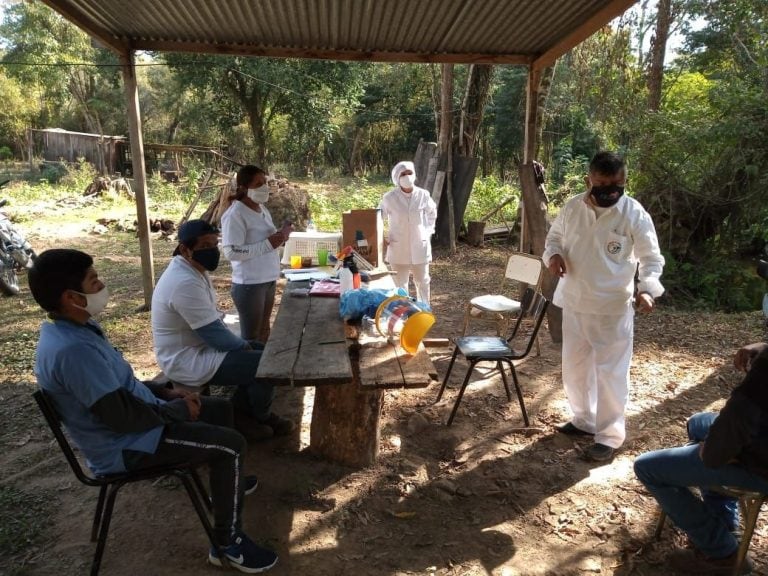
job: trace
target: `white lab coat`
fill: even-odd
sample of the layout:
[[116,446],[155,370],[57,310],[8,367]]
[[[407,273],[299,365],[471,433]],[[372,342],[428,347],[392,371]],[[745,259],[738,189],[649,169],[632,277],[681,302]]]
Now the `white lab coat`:
[[632,307],[635,269],[639,278],[638,292],[647,292],[655,298],[665,291],[659,280],[664,264],[652,220],[642,206],[634,199],[624,196],[612,208],[593,208],[585,202],[586,194],[580,194],[567,202],[551,227],[547,237],[543,257],[545,264],[557,253],[565,260],[566,272],[559,282],[552,302],[563,308],[562,380],[573,413],[572,422],[577,428],[595,434],[595,442],[618,449],[624,441],[626,433],[624,413],[629,391],[629,370],[632,356],[634,311]]
[[392,180],[396,187],[385,194],[380,205],[383,217],[389,221],[388,244],[385,260],[392,265],[405,265],[424,264],[431,261],[432,255],[430,238],[433,233],[437,214],[437,208],[428,191],[414,186],[413,191],[408,195],[399,188],[398,180],[400,175],[405,169],[413,170],[413,162],[401,162],[396,165],[392,172]]

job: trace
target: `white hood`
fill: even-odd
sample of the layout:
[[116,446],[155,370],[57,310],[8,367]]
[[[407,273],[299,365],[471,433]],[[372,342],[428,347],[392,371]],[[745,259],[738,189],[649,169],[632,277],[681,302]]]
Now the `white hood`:
[[391,172],[391,178],[394,185],[399,187],[399,178],[402,172],[406,170],[412,171],[415,177],[415,170],[414,163],[409,161],[402,161],[395,165]]

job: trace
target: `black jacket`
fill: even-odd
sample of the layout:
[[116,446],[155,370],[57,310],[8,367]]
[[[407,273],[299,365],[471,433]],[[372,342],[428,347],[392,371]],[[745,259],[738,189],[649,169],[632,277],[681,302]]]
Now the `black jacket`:
[[763,477],[768,479],[768,348],[755,358],[750,369],[741,384],[734,389],[730,397],[709,430],[702,454],[704,464],[709,467],[719,467],[731,463],[737,464]]

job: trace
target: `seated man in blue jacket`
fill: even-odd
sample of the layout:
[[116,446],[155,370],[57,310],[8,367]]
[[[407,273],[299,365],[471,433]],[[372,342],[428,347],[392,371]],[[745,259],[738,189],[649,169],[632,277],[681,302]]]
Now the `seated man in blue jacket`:
[[236,424],[249,440],[258,440],[291,433],[295,427],[293,422],[270,412],[274,394],[274,387],[255,378],[263,347],[261,343],[244,340],[231,332],[222,321],[222,315],[217,306],[217,296],[209,275],[219,265],[218,230],[207,222],[199,219],[189,221],[180,226],[178,233],[179,244],[170,263],[159,279],[153,294],[151,317],[156,358],[161,369],[170,380],[187,386],[198,387],[208,384],[232,387],[235,391],[232,399],[236,412]]
[[[637,477],[653,495],[672,521],[687,534],[695,548],[675,551],[669,559],[670,565],[680,573],[702,575],[731,575],[739,544],[733,532],[738,527],[738,506],[736,501],[710,490],[713,486],[726,486],[768,493],[768,344],[760,343],[746,346],[737,352],[734,362],[737,368],[747,371],[745,378],[734,390],[720,413],[699,413],[688,419],[687,428],[690,442],[685,446],[646,453],[636,459],[634,466]],[[741,574],[751,573],[752,563],[747,557]],[[691,491],[690,487],[700,487],[701,499]]]
[[[105,308],[110,294],[94,268],[92,257],[78,250],[54,249],[41,253],[28,273],[29,286],[35,300],[49,315],[49,321],[42,323],[35,365],[38,384],[52,402],[72,440],[85,456],[89,467],[95,475],[107,475],[157,466],[191,462],[209,466],[215,536],[233,567],[244,572],[261,572],[273,566],[278,558],[272,551],[259,547],[241,531],[242,496],[256,489],[256,477],[242,477],[247,441],[233,428],[233,411],[229,400],[176,392],[159,387],[152,390],[136,378],[132,369],[119,351],[113,347],[94,318]],[[220,551],[213,547],[208,555],[211,563],[221,565]]]

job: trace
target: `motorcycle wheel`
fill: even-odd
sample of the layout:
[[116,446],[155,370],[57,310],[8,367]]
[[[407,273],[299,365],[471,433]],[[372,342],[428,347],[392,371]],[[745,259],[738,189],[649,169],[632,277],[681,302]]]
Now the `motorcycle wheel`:
[[19,285],[17,273],[13,266],[7,266],[0,263],[0,292],[6,296],[13,296],[19,294]]

